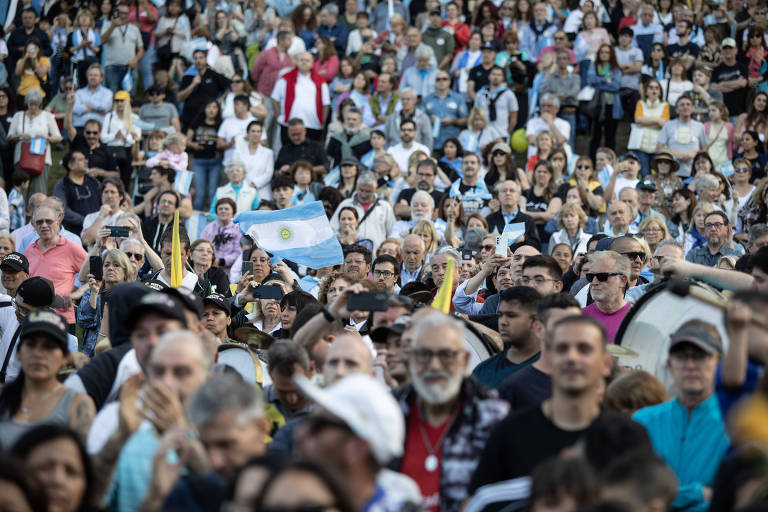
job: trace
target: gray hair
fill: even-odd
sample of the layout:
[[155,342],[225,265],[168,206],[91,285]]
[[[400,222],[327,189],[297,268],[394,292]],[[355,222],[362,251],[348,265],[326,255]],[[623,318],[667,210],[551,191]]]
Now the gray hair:
[[432,57],[433,53],[431,48],[427,46],[418,46],[414,54],[414,58],[419,59],[425,58],[429,59]]
[[131,212],[122,212],[124,213],[120,213],[115,219],[115,222],[118,222],[123,219],[130,219],[136,221],[140,226],[141,224],[141,219],[135,213]]
[[768,235],[768,225],[762,223],[758,223],[752,225],[749,229],[749,238],[748,240],[750,244],[755,242],[759,238],[764,237],[762,236]]
[[551,101],[553,105],[556,109],[559,109],[560,105],[560,101],[558,97],[555,95],[550,93],[546,93],[541,96],[540,101],[540,105],[544,103],[546,101]]
[[321,12],[325,12],[329,14],[331,14],[335,16],[338,16],[339,12],[339,10],[338,6],[332,3],[329,3],[324,6],[321,10]]
[[63,215],[65,212],[65,204],[63,200],[59,197],[55,196],[50,196],[45,199],[39,206],[46,206],[52,209],[58,215]]
[[631,273],[631,262],[627,257],[613,250],[607,250],[603,251],[597,251],[588,255],[587,259],[591,264],[601,259],[606,258],[611,259],[614,263],[614,272],[617,272],[629,278]]
[[415,97],[417,97],[416,91],[412,88],[408,87],[404,88],[400,91],[400,97],[402,97],[407,94],[409,94]]
[[349,115],[352,114],[357,114],[362,120],[362,113],[360,109],[354,106],[347,109],[346,109],[343,116],[345,121],[346,121]]
[[[685,254],[683,246],[680,243],[673,239],[662,240],[657,246],[656,251],[657,253],[661,248],[669,246],[677,248],[681,253],[684,257]],[[768,229],[766,232],[768,233]]]
[[43,99],[41,91],[37,89],[30,89],[25,96],[24,101],[26,106],[33,104],[42,105]]
[[446,327],[456,331],[463,343],[464,333],[464,324],[458,320],[445,314],[435,311],[435,312],[418,321],[413,327],[412,344],[421,338],[425,334],[437,328],[442,328]]
[[418,191],[414,193],[411,199],[411,204],[413,204],[413,200],[417,198],[418,197],[426,197],[429,203],[431,208],[434,209],[435,206],[434,199],[429,193],[423,190],[418,190]]
[[191,421],[199,428],[211,422],[224,412],[234,412],[236,416],[236,424],[245,425],[257,419],[264,417],[264,400],[261,393],[245,382],[239,376],[230,374],[223,374],[214,376],[205,382],[192,396],[188,405],[188,415]]
[[647,10],[651,11],[652,13],[655,12],[653,6],[652,6],[649,4],[643,4],[640,9],[640,13]]
[[378,185],[378,177],[374,172],[370,171],[362,171],[358,177],[357,184],[371,184]]
[[403,238],[401,244],[401,251],[404,246],[405,241],[410,237],[414,237],[414,239],[418,240],[422,248],[422,251],[426,251],[426,245],[423,238],[421,236],[409,233],[404,237]]
[[720,185],[720,181],[712,174],[701,174],[694,179],[694,189],[698,194],[699,190],[718,187]]
[[231,172],[232,172],[233,168],[238,167],[242,169],[245,174],[246,170],[246,167],[244,163],[240,161],[232,161],[227,165],[225,170],[225,174],[229,177]]
[[158,344],[153,350],[153,354],[158,352],[163,345],[175,343],[179,343],[185,346],[185,352],[191,344],[198,344],[202,358],[200,362],[204,369],[210,369],[214,361],[215,355],[209,344],[203,341],[203,339],[197,334],[187,330],[180,330],[171,332],[163,335]]
[[38,213],[45,209],[51,210],[58,218],[60,215],[59,213],[53,205],[49,204],[42,204],[37,207],[34,210],[31,217],[32,219],[36,219]]
[[448,246],[441,248],[436,251],[433,257],[442,254],[446,254],[453,258],[455,262],[456,269],[458,269],[461,264],[461,256],[457,250],[451,247]]
[[145,253],[144,245],[138,240],[133,238],[128,238],[123,240],[120,244],[119,249],[124,252],[127,246],[132,244],[135,245],[139,246],[141,249],[142,254],[146,254]]

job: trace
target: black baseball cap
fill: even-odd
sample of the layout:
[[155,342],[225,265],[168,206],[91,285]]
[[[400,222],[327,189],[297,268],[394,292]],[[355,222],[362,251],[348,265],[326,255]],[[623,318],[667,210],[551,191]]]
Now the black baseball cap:
[[217,293],[213,293],[203,298],[203,305],[210,304],[222,310],[229,316],[231,315],[231,309],[229,304],[226,299],[222,294]]
[[669,353],[678,346],[685,343],[691,344],[710,354],[722,355],[724,351],[721,338],[710,331],[700,326],[688,324],[681,327],[670,336]]
[[20,284],[17,290],[16,299],[31,306],[38,307],[52,307],[58,309],[64,308],[67,304],[67,300],[60,296],[56,295],[53,283],[49,280],[40,276],[35,276],[27,279]]
[[128,315],[126,321],[132,330],[145,313],[153,312],[170,319],[178,320],[187,328],[187,324],[184,312],[184,305],[177,296],[159,292],[153,292],[142,297],[138,304],[134,306]]
[[27,258],[23,254],[16,252],[11,252],[4,257],[0,263],[0,269],[4,269],[8,268],[14,271],[23,271],[29,274],[29,264]]
[[636,188],[638,190],[654,191],[653,192],[657,191],[657,187],[655,182],[650,178],[645,178],[637,183]]
[[198,319],[202,319],[204,312],[202,298],[187,288],[181,287],[177,288],[167,287],[160,291],[160,293],[166,294],[174,297],[181,302],[184,307],[196,315]]
[[622,155],[619,159],[620,163],[629,159],[633,159],[638,162],[640,162],[640,159],[636,152],[632,151],[628,151],[628,152]]
[[69,353],[67,334],[67,326],[63,317],[53,311],[47,310],[31,312],[23,321],[20,337],[22,341],[27,337],[33,334],[41,333],[49,335],[55,341],[56,341],[65,354]]

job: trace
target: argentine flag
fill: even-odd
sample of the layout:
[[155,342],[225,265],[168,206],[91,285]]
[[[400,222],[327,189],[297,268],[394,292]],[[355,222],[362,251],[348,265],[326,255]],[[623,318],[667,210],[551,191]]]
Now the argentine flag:
[[306,204],[275,211],[249,211],[238,214],[235,220],[239,225],[241,232],[253,238],[258,246],[267,252],[313,269],[342,264],[343,258],[341,246],[333,231],[320,201],[314,201]]

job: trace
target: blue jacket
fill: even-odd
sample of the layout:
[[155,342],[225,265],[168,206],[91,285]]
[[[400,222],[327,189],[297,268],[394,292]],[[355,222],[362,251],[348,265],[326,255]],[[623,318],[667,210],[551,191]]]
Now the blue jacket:
[[641,409],[635,413],[634,419],[645,427],[648,432],[655,450],[674,471],[680,482],[678,494],[673,504],[673,510],[706,511],[710,505],[703,500],[702,487],[709,487],[713,485],[719,464],[725,456],[730,444],[725,428],[717,398],[714,394],[690,412],[675,399],[665,403]]
[[591,86],[595,88],[597,92],[609,92],[614,94],[614,98],[612,110],[612,115],[613,119],[621,119],[624,114],[623,108],[619,96],[620,85],[622,74],[618,68],[612,70],[610,83],[603,77],[597,74],[594,64],[590,64],[588,68],[587,83]]

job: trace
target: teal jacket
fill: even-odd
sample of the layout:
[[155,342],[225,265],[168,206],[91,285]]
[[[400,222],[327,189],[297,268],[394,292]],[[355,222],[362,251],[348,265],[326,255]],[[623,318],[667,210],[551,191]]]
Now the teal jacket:
[[673,504],[673,510],[698,511],[706,511],[710,505],[703,500],[702,487],[709,487],[713,485],[719,464],[725,456],[730,444],[716,396],[712,395],[690,412],[675,399],[669,402],[641,409],[635,413],[634,419],[645,427],[648,432],[655,450],[673,470],[678,477],[680,485],[678,494]]

